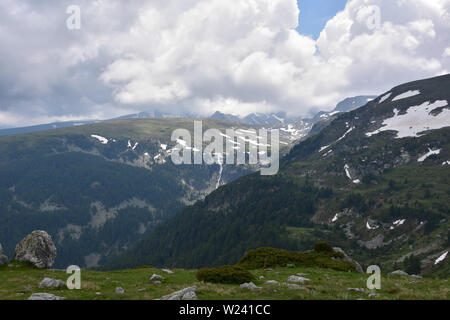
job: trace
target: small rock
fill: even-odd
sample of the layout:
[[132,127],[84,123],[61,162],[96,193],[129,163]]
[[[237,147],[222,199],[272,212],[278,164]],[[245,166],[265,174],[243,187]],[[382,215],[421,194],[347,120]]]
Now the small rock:
[[151,282],[155,285],[161,285],[162,283],[163,282],[156,280],[158,281],[155,281]]
[[299,276],[297,276],[293,275],[289,277],[287,281],[289,282],[298,283],[304,284],[305,282],[310,281],[310,279]]
[[164,277],[161,276],[156,274],[154,274],[150,277],[149,281],[164,280]]
[[399,270],[397,270],[390,273],[390,274],[394,275],[407,276],[408,276],[408,273],[404,272],[406,271]]
[[296,275],[301,277],[306,276],[309,274],[303,273],[297,273]]
[[94,294],[98,295],[101,295],[101,292],[97,292]]
[[193,292],[195,295],[196,289],[197,291],[197,286],[192,286],[173,293],[156,300],[188,300],[188,298],[194,298],[194,295],[188,293]]
[[136,290],[139,292],[144,292],[147,290],[145,288],[141,288],[141,289]]
[[240,285],[240,288],[243,289],[247,289],[252,291],[255,290],[259,290],[263,288],[257,286],[252,282],[249,283],[245,283]]
[[264,283],[267,285],[279,285],[279,282],[274,280],[269,280]]
[[375,293],[371,293],[367,296],[370,298],[377,298],[377,294]]
[[347,288],[347,292],[348,291],[352,292],[365,293],[365,289],[361,288]]
[[34,293],[27,299],[30,300],[64,300],[64,297],[56,296],[52,294],[46,293]]
[[118,294],[120,294],[121,295],[125,293],[125,291],[122,287],[118,287],[115,289],[115,293]]
[[274,270],[272,268],[268,268],[263,270],[266,272],[270,272]]
[[260,276],[259,279],[260,280],[264,280],[266,278],[264,276]]
[[66,286],[66,283],[60,280],[58,280],[50,278],[44,278],[41,282],[39,286],[39,288],[62,288]]
[[162,269],[162,271],[168,274],[174,274],[174,272],[168,269]]
[[422,279],[422,276],[416,275],[411,275],[411,277],[418,279]]

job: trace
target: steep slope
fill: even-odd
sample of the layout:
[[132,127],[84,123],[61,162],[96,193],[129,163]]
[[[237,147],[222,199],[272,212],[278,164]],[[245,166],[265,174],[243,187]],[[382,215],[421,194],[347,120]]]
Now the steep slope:
[[365,264],[376,263],[386,270],[405,267],[412,273],[428,273],[449,275],[449,258],[440,259],[450,247],[448,237],[449,227],[450,191],[448,187],[450,175],[450,120],[448,103],[450,99],[450,75],[439,77],[401,85],[354,111],[340,115],[318,134],[298,144],[284,160],[280,173],[273,177],[247,176],[225,186],[157,227],[152,234],[127,253],[111,262],[111,268],[145,264],[162,266],[194,267],[234,263],[247,250],[263,246],[273,246],[286,249],[306,249],[317,240],[324,240],[343,247],[353,256]]

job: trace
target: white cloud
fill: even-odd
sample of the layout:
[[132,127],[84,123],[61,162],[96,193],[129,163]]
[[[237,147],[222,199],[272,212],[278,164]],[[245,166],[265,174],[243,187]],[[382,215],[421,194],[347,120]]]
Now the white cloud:
[[[126,113],[153,109],[210,114],[217,110],[243,114],[253,112],[285,111],[292,114],[305,115],[312,108],[330,109],[341,99],[351,95],[383,92],[400,83],[450,72],[449,50],[450,0],[350,0],[345,9],[328,22],[317,41],[296,32],[299,11],[296,0],[177,0],[157,1],[79,0],[82,16],[82,30],[69,31],[65,27],[67,1],[22,1],[4,0],[0,5],[0,41],[2,45],[0,56],[0,125],[37,122],[43,119],[101,116],[108,117]],[[374,8],[380,8],[379,29],[369,27],[378,20],[373,18]]]

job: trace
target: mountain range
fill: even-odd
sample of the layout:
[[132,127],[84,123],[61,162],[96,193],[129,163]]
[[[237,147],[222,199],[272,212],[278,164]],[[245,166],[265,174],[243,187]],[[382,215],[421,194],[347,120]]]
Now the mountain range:
[[318,241],[327,241],[341,247],[365,266],[373,264],[381,266],[384,272],[404,268],[411,274],[431,274],[445,277],[450,275],[450,263],[447,256],[450,245],[450,192],[449,188],[450,170],[450,75],[403,84],[392,89],[355,110],[337,115],[330,123],[296,145],[282,161],[280,172],[277,176],[263,177],[253,173],[219,188],[204,199],[182,210],[156,227],[151,234],[140,241],[130,250],[109,260],[105,268],[121,268],[144,265],[192,268],[233,264],[248,250],[267,246],[293,250],[305,250]]
[[[334,115],[340,112],[346,112],[362,106],[371,96],[359,96],[361,97],[348,98],[340,102],[332,112],[321,112],[311,119],[304,119],[300,117],[288,117],[283,113],[272,113],[268,114],[262,113],[253,113],[243,117],[229,114],[225,114],[218,111],[208,118],[212,119],[231,122],[243,125],[262,126],[270,126],[294,123],[301,121],[308,123],[314,123],[325,120]],[[190,119],[197,118],[204,118],[200,116],[192,113],[172,113],[156,111],[148,112],[147,111],[138,113],[125,115],[111,119],[105,120],[86,120],[59,122],[23,127],[0,129],[0,136],[26,133],[42,131],[88,124],[112,120],[141,119],[157,119],[180,118]]]
[[411,273],[448,275],[449,222],[449,127],[450,75],[400,85],[379,96],[360,96],[344,100],[329,112],[321,112],[310,119],[290,118],[283,114],[252,114],[244,118],[217,112],[210,119],[202,119],[204,128],[228,129],[275,128],[280,130],[282,160],[279,175],[263,177],[257,172],[261,165],[174,165],[169,159],[178,142],[170,141],[173,130],[183,128],[193,131],[194,116],[153,112],[127,115],[114,120],[56,124],[35,127],[13,129],[29,133],[3,135],[0,140],[0,240],[8,256],[12,256],[15,244],[33,230],[44,229],[54,238],[58,251],[55,267],[65,267],[70,264],[113,269],[145,265],[192,268],[233,264],[249,250],[266,246],[292,250],[306,250],[319,241],[326,241],[343,248],[364,265],[377,264],[389,271],[403,266]]

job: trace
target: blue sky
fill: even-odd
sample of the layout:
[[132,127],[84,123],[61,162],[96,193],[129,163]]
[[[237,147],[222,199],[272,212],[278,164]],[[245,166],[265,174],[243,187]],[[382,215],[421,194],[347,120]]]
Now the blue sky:
[[347,0],[298,0],[300,11],[299,24],[299,28],[297,29],[301,34],[310,35],[315,39],[317,39],[326,23],[330,19],[336,15],[336,13],[344,9]]

